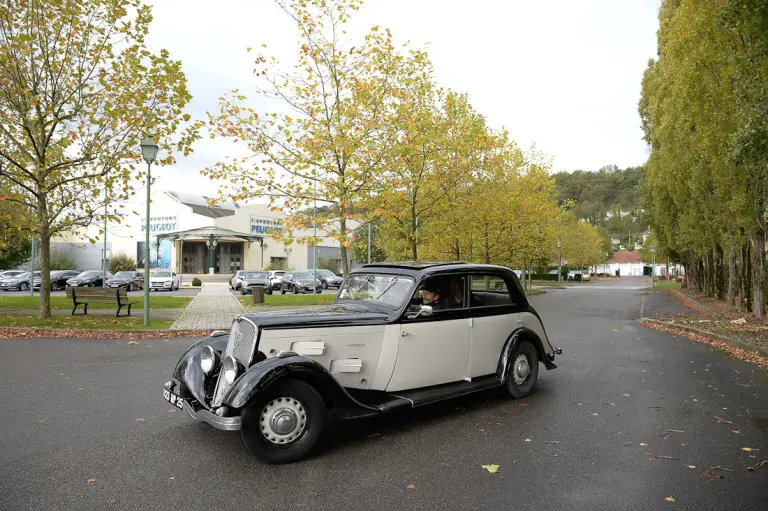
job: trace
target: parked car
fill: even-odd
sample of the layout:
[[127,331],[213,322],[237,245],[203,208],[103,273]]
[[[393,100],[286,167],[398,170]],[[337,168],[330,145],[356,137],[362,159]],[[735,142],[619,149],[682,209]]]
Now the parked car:
[[20,270],[8,270],[0,272],[0,280],[8,279],[12,277],[16,276],[24,272]]
[[180,276],[169,270],[160,270],[150,276],[150,290],[167,290],[169,291],[178,290],[180,286]]
[[240,288],[241,292],[241,295],[252,294],[254,287],[261,287],[265,288],[265,293],[272,294],[272,290],[269,279],[268,272],[264,271],[250,271],[252,272],[247,272],[242,275],[242,280]]
[[576,270],[570,270],[567,275],[567,280],[578,281],[591,281],[591,276],[589,271]]
[[248,270],[237,270],[230,279],[229,283],[231,288],[235,290],[239,290],[241,288],[242,276]]
[[541,361],[547,369],[555,369],[555,356],[563,351],[551,346],[539,315],[530,305],[514,272],[499,266],[458,263],[442,264],[368,264],[351,271],[331,306],[242,315],[234,320],[230,333],[219,331],[193,345],[181,358],[163,389],[163,398],[198,421],[204,421],[221,430],[239,430],[245,447],[264,462],[291,462],[305,457],[322,435],[329,421],[369,417],[403,408],[407,409],[500,386],[515,398],[525,397],[534,390]]
[[269,272],[269,278],[272,290],[279,290],[282,285],[282,279],[286,272],[286,270],[274,270]]
[[[65,289],[67,280],[78,275],[81,272],[74,270],[55,270],[50,272],[51,286],[51,290],[54,291]],[[33,289],[40,289],[41,285],[41,276],[39,272],[36,272],[36,274],[33,278]]]
[[128,291],[132,291],[135,289],[143,289],[144,285],[144,277],[143,273],[136,271],[120,271],[107,280],[106,285],[110,288],[123,288]]
[[[21,272],[9,277],[5,277],[0,280],[0,290],[15,290],[24,291],[28,290],[32,284],[33,277],[31,272]],[[39,276],[40,272],[35,272],[35,276]]]
[[[343,282],[343,278],[338,276],[331,271],[326,269],[317,269],[317,276],[323,289],[334,288],[338,289]],[[313,270],[309,270],[309,272],[314,274]]]
[[287,292],[293,292],[294,294],[303,293],[310,291],[314,293],[320,293],[322,289],[318,280],[308,271],[287,271],[283,277],[282,276],[281,294],[285,294]]
[[[71,278],[66,281],[66,286],[77,287],[102,287],[104,283],[104,272],[100,270],[86,270]],[[112,277],[111,273],[107,271],[106,278],[108,279]]]

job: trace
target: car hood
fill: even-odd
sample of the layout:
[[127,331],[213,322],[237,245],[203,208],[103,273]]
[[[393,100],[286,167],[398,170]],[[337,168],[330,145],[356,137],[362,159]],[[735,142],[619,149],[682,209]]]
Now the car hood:
[[387,314],[364,306],[351,304],[341,305],[334,304],[329,306],[294,309],[262,313],[245,314],[244,317],[255,323],[261,328],[300,328],[330,326],[342,326],[361,325],[384,324],[388,318]]
[[172,277],[152,277],[149,279],[153,282],[164,282],[172,280]]
[[300,283],[303,284],[314,284],[315,282],[314,280],[310,279],[295,279],[295,281]]
[[265,278],[263,279],[245,279],[243,280],[243,284],[256,284],[265,283],[269,281],[270,280]]

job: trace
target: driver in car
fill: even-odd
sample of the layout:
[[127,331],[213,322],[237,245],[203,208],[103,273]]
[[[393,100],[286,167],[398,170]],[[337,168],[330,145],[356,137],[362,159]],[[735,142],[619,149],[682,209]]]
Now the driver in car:
[[427,282],[423,285],[422,292],[422,303],[425,305],[430,305],[434,311],[444,310],[444,305],[441,299],[439,288],[435,282]]

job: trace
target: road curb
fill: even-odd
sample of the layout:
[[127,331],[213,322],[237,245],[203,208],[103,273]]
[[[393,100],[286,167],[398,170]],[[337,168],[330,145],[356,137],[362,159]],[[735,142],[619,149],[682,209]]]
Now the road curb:
[[64,329],[31,327],[25,328],[18,328],[0,327],[0,338],[28,338],[32,337],[47,338],[85,338],[118,339],[157,338],[191,338],[208,336],[212,330],[179,330],[175,331],[167,330],[110,330],[88,329]]
[[650,323],[656,324],[672,328],[699,335],[723,342],[733,347],[756,352],[764,356],[768,356],[768,348],[764,348],[720,334],[692,327],[680,325],[675,323],[658,320],[650,318],[641,318],[641,324]]

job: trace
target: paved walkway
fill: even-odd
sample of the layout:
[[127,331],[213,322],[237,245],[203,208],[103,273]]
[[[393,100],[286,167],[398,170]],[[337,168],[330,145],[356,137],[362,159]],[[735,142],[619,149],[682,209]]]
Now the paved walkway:
[[227,282],[204,282],[200,292],[190,303],[179,318],[171,325],[171,329],[196,330],[219,329],[229,329],[234,318],[245,311],[239,302],[230,291]]

